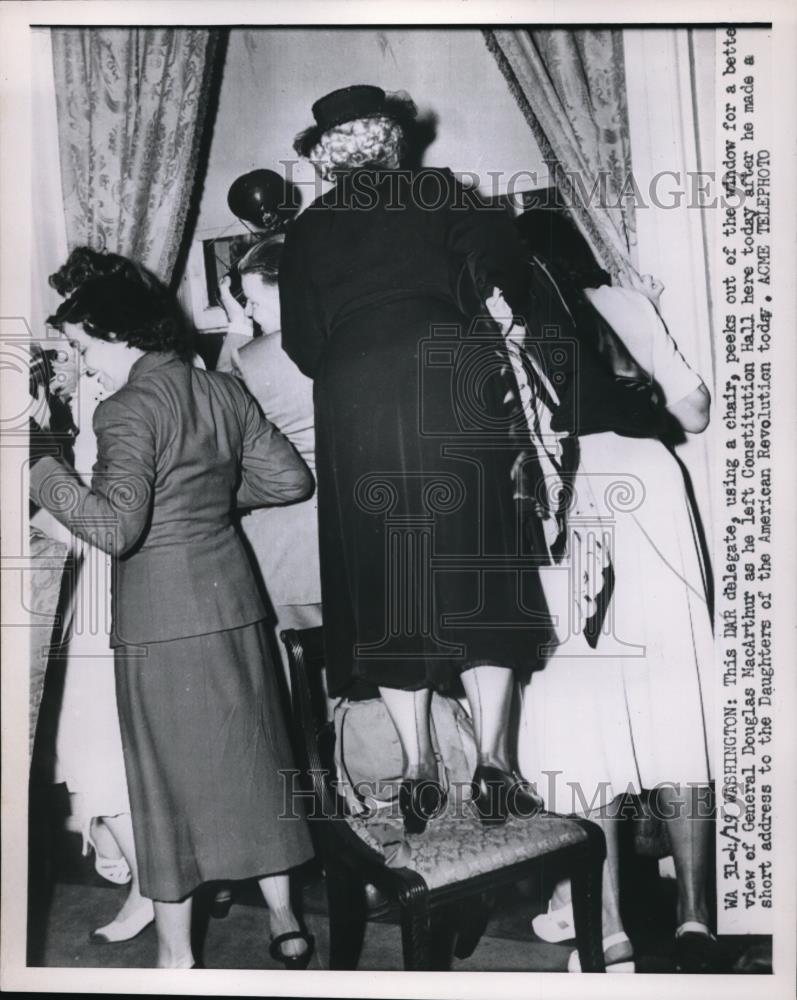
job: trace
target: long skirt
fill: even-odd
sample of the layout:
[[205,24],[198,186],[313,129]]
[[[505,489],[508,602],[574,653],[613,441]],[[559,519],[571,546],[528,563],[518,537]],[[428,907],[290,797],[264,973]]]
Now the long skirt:
[[509,440],[505,398],[508,387],[504,342],[497,333],[473,331],[453,303],[431,297],[415,297],[362,308],[336,325],[327,346],[323,367],[315,382],[317,468],[322,597],[330,694],[355,698],[375,696],[375,685],[410,690],[432,687],[447,691],[464,669],[489,663],[525,672],[534,664],[532,650],[546,638],[549,621],[535,571],[524,558],[511,476],[518,446]]
[[205,881],[242,879],[280,873],[311,858],[312,850],[300,803],[291,800],[295,772],[263,621],[231,630],[116,650],[117,695],[142,893],[159,901],[179,901]]
[[609,803],[615,796],[670,783],[704,785],[711,780],[716,689],[712,631],[694,519],[678,462],[659,442],[604,433],[582,438],[576,495],[609,496],[613,490],[618,501],[604,526],[610,533],[615,582],[607,619],[611,629],[592,650],[580,636],[557,649],[543,669],[535,673],[524,694],[518,756],[524,776],[536,782],[549,810],[582,813]]

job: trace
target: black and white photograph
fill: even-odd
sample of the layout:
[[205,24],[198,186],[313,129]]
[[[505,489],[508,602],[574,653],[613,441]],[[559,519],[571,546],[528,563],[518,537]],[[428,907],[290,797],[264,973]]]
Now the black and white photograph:
[[[533,4],[323,4],[6,2],[0,3],[3,34],[0,311],[3,707],[3,988],[18,991],[316,996],[793,996],[795,981],[795,390],[795,19],[786,4]],[[594,974],[626,974],[607,987]]]

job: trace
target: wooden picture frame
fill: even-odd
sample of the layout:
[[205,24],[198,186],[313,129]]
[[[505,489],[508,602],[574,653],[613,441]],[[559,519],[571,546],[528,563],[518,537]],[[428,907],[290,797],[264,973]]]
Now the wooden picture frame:
[[195,234],[189,253],[183,284],[183,299],[191,314],[195,328],[201,333],[223,332],[227,325],[227,317],[218,297],[219,280],[227,273],[232,273],[232,293],[240,299],[240,280],[234,265],[252,245],[263,239],[264,233],[248,231],[242,224],[234,224],[229,227],[198,230]]

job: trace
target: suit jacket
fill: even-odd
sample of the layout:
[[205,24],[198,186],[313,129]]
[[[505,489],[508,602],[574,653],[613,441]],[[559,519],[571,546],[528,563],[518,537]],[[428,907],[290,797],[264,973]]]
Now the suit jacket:
[[[317,499],[314,494],[306,500],[279,507],[259,508],[241,518],[241,525],[252,548],[271,602],[276,606],[314,604],[321,603]],[[313,383],[296,366],[282,349],[279,332],[251,339],[233,353],[234,370],[238,372],[268,419],[286,435],[311,470],[315,471],[315,448]]]
[[208,633],[249,624],[266,616],[254,575],[235,525],[236,509],[283,503],[307,497],[313,482],[309,469],[288,440],[264,417],[245,388],[233,376],[202,371],[169,352],[148,352],[133,365],[127,384],[98,406],[93,419],[98,457],[89,488],[72,471],[51,457],[40,460],[31,471],[32,498],[84,539],[116,557],[113,592],[113,645],[148,643]]

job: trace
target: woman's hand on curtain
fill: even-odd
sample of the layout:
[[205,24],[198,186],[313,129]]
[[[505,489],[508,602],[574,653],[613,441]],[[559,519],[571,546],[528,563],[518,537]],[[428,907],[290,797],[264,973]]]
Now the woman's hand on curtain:
[[660,299],[665,287],[664,283],[650,274],[639,275],[635,270],[629,268],[618,275],[618,285],[639,292],[651,301],[655,308],[660,312]]

